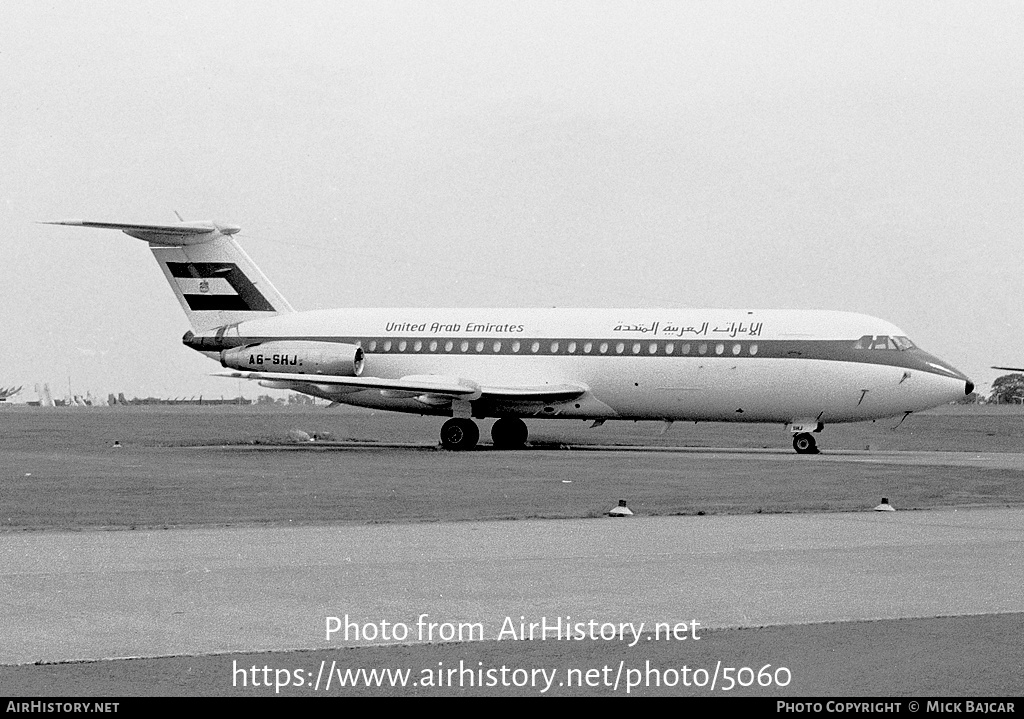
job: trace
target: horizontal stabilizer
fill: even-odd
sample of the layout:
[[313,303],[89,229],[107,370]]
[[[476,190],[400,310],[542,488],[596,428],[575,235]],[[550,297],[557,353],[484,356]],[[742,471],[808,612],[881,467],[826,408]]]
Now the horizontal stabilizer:
[[130,236],[156,244],[176,246],[208,242],[221,236],[227,236],[238,233],[241,228],[234,225],[223,225],[210,221],[185,222],[170,224],[116,223],[76,220],[66,220],[40,223],[45,224],[121,230]]
[[74,219],[41,223],[53,225],[119,230],[132,237],[147,242],[165,277],[195,332],[199,333],[252,319],[263,318],[293,311],[292,307],[243,250],[233,236],[242,228],[209,221],[197,221],[160,224],[148,223],[97,222]]

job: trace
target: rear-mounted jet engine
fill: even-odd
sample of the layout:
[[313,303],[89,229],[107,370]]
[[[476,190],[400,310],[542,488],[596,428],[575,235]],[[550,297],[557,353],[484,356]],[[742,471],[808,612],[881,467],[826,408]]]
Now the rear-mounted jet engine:
[[271,341],[254,345],[244,346],[222,351],[220,355],[221,364],[226,368],[242,370],[270,372],[283,372],[343,376],[360,376],[364,366],[364,351],[356,345],[325,342],[295,341]]

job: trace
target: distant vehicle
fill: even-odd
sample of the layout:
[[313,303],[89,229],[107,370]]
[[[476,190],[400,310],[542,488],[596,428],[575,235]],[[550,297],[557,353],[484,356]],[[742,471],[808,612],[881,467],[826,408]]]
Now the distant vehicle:
[[496,448],[524,447],[529,434],[523,418],[625,420],[774,422],[787,425],[798,453],[816,453],[815,434],[827,423],[860,421],[907,414],[954,401],[973,392],[974,384],[954,367],[918,348],[894,325],[871,316],[836,311],[697,309],[391,309],[347,309],[296,312],[232,238],[241,228],[207,221],[166,224],[132,224],[69,220],[50,224],[116,229],[148,243],[192,326],[182,343],[216,360],[231,371],[220,374],[360,407],[450,417],[441,428],[441,445],[452,450],[472,449],[480,437],[475,419],[496,418],[490,433]]

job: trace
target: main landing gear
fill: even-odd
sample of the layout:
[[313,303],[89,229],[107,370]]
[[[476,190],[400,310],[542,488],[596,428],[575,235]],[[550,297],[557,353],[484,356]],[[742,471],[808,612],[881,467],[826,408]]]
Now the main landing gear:
[[472,419],[459,417],[450,419],[443,424],[440,435],[442,446],[446,449],[458,451],[469,450],[475,447],[479,439],[479,429]]
[[521,419],[513,417],[497,419],[491,429],[491,435],[495,448],[502,449],[522,449],[525,445],[528,438],[528,428]]
[[[446,449],[456,451],[472,450],[479,440],[479,429],[472,419],[459,417],[447,420],[443,425],[440,434],[442,446]],[[528,428],[521,419],[513,417],[507,417],[496,420],[491,430],[491,434],[495,449],[520,449],[525,446],[528,436]]]
[[819,453],[815,439],[810,433],[803,432],[795,435],[793,441],[793,446],[797,453],[802,454],[815,454]]

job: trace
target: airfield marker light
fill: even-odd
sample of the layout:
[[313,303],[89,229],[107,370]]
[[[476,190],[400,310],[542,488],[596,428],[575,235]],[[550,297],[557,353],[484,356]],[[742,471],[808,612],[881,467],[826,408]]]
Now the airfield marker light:
[[888,498],[883,497],[881,503],[873,509],[876,511],[884,511],[893,512],[897,510],[889,504]]
[[112,448],[122,448],[120,441],[116,440],[113,443]]
[[626,506],[626,500],[619,500],[618,506],[613,508],[608,512],[608,516],[615,517],[632,516],[633,512]]

